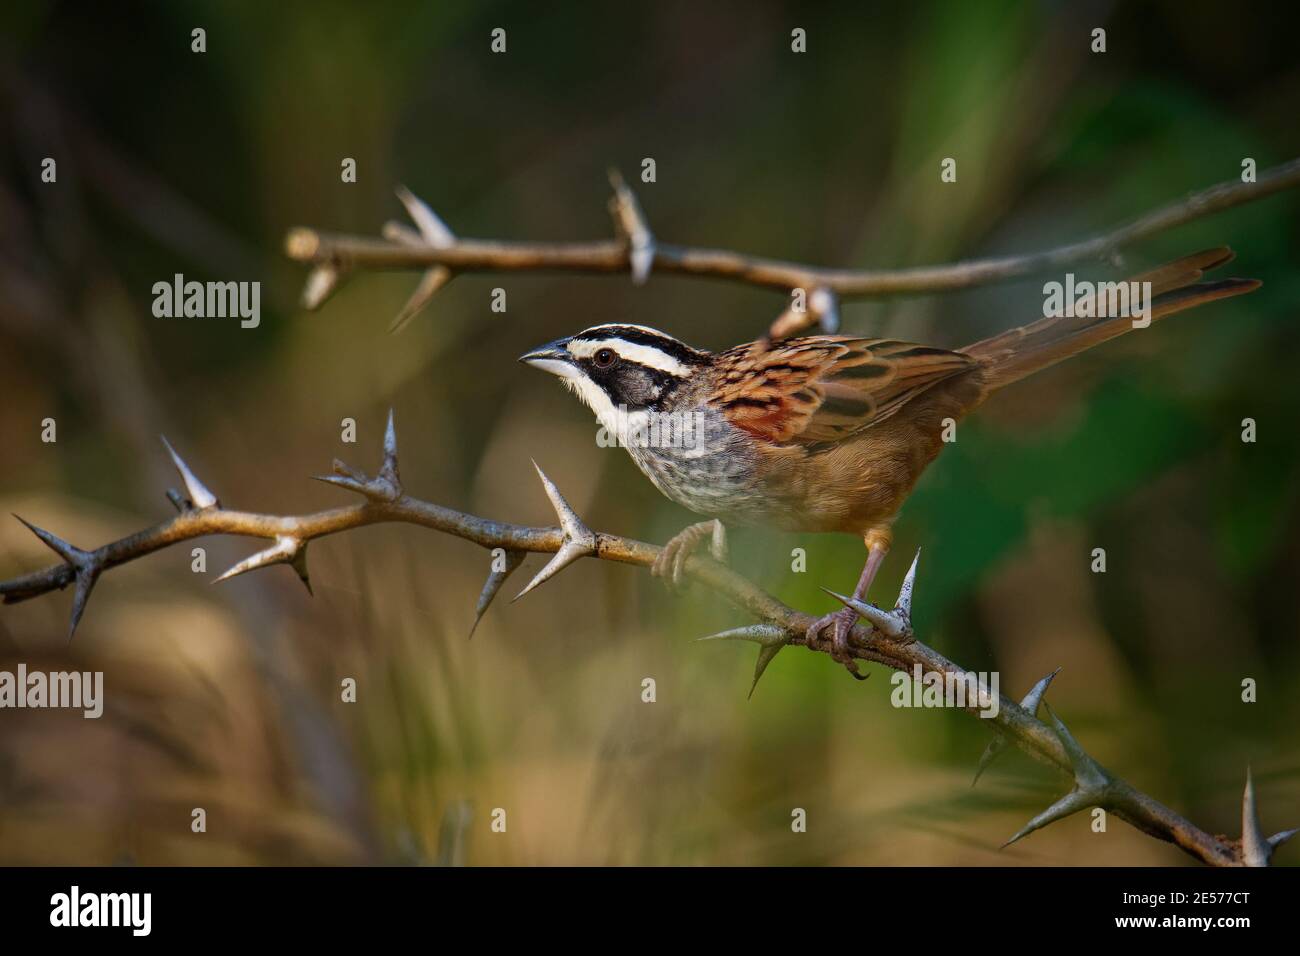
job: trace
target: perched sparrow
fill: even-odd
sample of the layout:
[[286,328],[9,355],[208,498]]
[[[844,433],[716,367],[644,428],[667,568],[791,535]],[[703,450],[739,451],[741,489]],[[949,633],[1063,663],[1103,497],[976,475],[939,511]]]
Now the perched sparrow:
[[[891,524],[923,471],[941,450],[945,419],[958,420],[1004,386],[1131,329],[1131,317],[1104,318],[1046,318],[956,350],[864,337],[821,335],[746,343],[716,354],[692,348],[653,328],[614,324],[597,326],[537,348],[520,359],[560,377],[595,413],[601,424],[625,446],[638,466],[667,498],[715,520],[690,526],[667,545],[653,570],[679,578],[686,556],[708,536],[716,558],[726,553],[722,521],[808,532],[847,532],[862,536],[868,555],[853,596],[862,601],[891,544]],[[1200,283],[1203,271],[1228,263],[1234,253],[1222,247],[1194,254],[1128,280],[1150,283],[1152,320],[1213,300],[1249,292],[1261,283],[1243,278]],[[857,614],[847,607],[812,624],[807,637],[815,643],[832,624],[833,654],[856,674],[847,641]]]

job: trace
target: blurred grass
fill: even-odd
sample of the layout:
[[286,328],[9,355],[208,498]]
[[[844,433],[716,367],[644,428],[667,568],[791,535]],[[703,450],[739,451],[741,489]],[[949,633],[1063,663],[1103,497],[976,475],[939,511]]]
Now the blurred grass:
[[[226,503],[271,512],[335,505],[336,492],[305,480],[336,457],[373,469],[385,408],[397,408],[403,475],[414,494],[503,519],[549,525],[553,518],[527,464],[535,456],[592,526],[662,541],[687,521],[618,453],[595,448],[595,425],[570,396],[514,361],[529,346],[602,320],[641,321],[714,349],[752,338],[780,308],[779,296],[734,285],[662,278],[635,290],[624,277],[460,276],[401,337],[383,335],[414,277],[358,275],[317,315],[295,307],[303,276],[279,251],[289,225],[369,233],[398,211],[390,188],[405,181],[463,235],[562,239],[607,235],[603,169],[656,157],[660,180],[638,191],[659,236],[832,265],[893,266],[1031,248],[1076,237],[1237,173],[1246,154],[1266,166],[1299,153],[1300,72],[1286,34],[1261,18],[1206,19],[1173,2],[1102,6],[932,3],[871,14],[854,7],[657,5],[653,10],[409,3],[364,10],[345,4],[123,4],[111,11],[60,3],[10,3],[0,35],[0,101],[11,136],[0,138],[0,490],[3,505],[85,547],[162,517],[170,475],[155,436],[164,430]],[[1101,836],[1074,818],[1000,854],[995,847],[1053,798],[1060,781],[1013,753],[972,791],[967,784],[988,733],[965,715],[890,708],[886,673],[859,687],[817,655],[783,651],[748,702],[752,651],[690,640],[744,620],[701,594],[674,600],[637,569],[583,562],[519,604],[493,606],[472,643],[464,640],[488,557],[475,547],[412,528],[378,527],[313,544],[313,601],[284,568],[211,589],[180,547],[115,570],[98,586],[74,645],[64,647],[66,594],[3,608],[0,666],[104,668],[110,706],[100,722],[49,712],[0,715],[0,862],[547,864],[1179,864],[1187,858],[1117,823]],[[1245,763],[1253,763],[1267,826],[1281,827],[1300,792],[1296,582],[1300,569],[1296,390],[1297,196],[1285,195],[1189,225],[1130,252],[1133,267],[1228,241],[1241,256],[1230,271],[1266,280],[1258,294],[1181,317],[1024,383],[966,423],[907,506],[879,593],[893,592],[916,545],[924,546],[916,620],[925,641],[972,669],[998,669],[1011,697],[1060,664],[1053,704],[1101,761],[1210,830],[1236,831]],[[957,346],[1034,316],[1036,281],[954,294],[845,305],[847,328]],[[847,587],[862,560],[857,540],[737,530],[734,563],[784,600],[812,611],[831,607],[818,586]],[[171,274],[263,280],[263,327],[153,319],[147,290]],[[13,521],[0,526],[0,576],[47,563],[44,547]],[[206,541],[210,573],[248,553],[248,541]],[[60,188],[36,186],[30,169],[59,154]],[[1093,57],[1082,38],[1104,21],[1111,49]],[[958,156],[958,185],[939,186],[938,159]],[[488,30],[508,27],[509,55],[487,53]],[[188,53],[190,27],[207,26],[209,53]],[[788,53],[793,25],[808,29],[810,54]],[[59,444],[42,445],[36,422],[58,418]],[[358,158],[359,183],[338,183],[341,157]],[[1238,703],[1244,676],[1260,681],[1260,703]],[[209,833],[189,832],[192,807],[209,809]],[[488,311],[493,287],[508,288],[508,314]],[[338,440],[343,416],[359,422],[357,445]],[[791,548],[807,549],[808,573],[790,573]],[[792,808],[808,810],[808,833],[790,833]],[[1238,440],[1246,416],[1259,421],[1259,443]],[[1096,546],[1107,548],[1107,574],[1087,571]],[[357,704],[339,701],[343,678],[358,680]],[[642,678],[656,678],[658,702],[640,702]],[[496,807],[508,812],[505,835],[488,827]]]

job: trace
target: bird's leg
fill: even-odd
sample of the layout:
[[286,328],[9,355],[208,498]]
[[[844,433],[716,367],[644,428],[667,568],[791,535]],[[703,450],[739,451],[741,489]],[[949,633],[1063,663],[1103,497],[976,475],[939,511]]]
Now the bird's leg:
[[728,558],[728,548],[725,527],[718,518],[690,525],[667,542],[652,566],[651,571],[653,575],[663,577],[674,586],[680,587],[686,561],[705,537],[710,537],[710,553],[717,562],[726,563]]
[[[829,626],[833,626],[831,656],[838,662],[844,665],[856,679],[866,679],[866,675],[859,673],[849,645],[849,634],[858,618],[857,612],[846,606],[840,610],[821,617],[808,627],[806,634],[809,643],[815,645],[821,642],[821,632]],[[874,529],[863,536],[867,551],[867,557],[853,594],[854,599],[861,601],[866,595],[890,548],[892,536],[888,529]]]

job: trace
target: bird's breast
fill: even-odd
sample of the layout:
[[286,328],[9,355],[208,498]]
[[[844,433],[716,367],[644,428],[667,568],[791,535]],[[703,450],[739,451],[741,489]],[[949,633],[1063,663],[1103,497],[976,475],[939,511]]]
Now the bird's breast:
[[641,434],[629,436],[624,446],[637,466],[666,497],[694,512],[736,523],[765,524],[767,508],[757,479],[759,470],[755,449],[749,447],[728,423],[712,410],[697,409],[681,413],[669,413],[650,422],[651,427]]

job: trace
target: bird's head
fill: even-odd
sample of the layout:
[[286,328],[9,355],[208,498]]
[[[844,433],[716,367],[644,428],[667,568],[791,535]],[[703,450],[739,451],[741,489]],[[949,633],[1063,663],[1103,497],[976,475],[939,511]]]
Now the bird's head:
[[520,361],[555,374],[593,410],[601,424],[617,434],[620,408],[630,412],[662,410],[671,393],[712,361],[710,354],[693,348],[659,331],[641,326],[610,324],[591,327],[570,337],[558,339],[522,355]]

